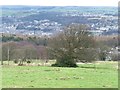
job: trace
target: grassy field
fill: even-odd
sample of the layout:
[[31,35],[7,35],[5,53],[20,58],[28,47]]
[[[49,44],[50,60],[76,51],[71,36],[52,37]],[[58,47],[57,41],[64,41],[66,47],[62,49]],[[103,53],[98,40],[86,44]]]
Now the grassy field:
[[118,77],[117,62],[98,62],[100,63],[92,64],[79,64],[79,67],[75,68],[65,68],[59,67],[41,66],[15,66],[13,65],[7,66],[8,65],[2,66],[2,87],[5,88],[117,88],[118,86]]

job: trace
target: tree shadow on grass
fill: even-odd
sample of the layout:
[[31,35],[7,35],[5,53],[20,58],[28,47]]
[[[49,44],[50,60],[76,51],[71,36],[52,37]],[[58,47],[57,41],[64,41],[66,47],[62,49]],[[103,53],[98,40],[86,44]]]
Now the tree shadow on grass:
[[102,67],[98,67],[94,66],[90,67],[86,66],[78,66],[81,68],[94,69],[110,69],[112,68]]

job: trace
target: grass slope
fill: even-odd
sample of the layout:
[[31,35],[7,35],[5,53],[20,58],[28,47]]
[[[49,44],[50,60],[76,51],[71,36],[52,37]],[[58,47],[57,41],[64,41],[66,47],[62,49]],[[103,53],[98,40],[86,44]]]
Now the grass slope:
[[84,64],[78,65],[81,67],[75,68],[66,68],[58,67],[40,66],[3,66],[2,71],[2,87],[5,88],[111,88],[118,87],[118,72],[116,68],[117,64],[118,63],[104,62],[105,63],[101,62],[103,63],[89,64]]

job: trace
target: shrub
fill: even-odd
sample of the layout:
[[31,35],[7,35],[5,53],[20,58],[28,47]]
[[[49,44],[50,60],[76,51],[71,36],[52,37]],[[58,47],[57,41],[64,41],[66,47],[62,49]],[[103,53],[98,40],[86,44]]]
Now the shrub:
[[14,63],[17,64],[18,62],[18,60],[14,60]]
[[30,62],[32,61],[27,61],[28,64],[32,63]]
[[77,62],[72,62],[75,60],[72,60],[68,59],[70,60],[66,59],[61,59],[63,60],[59,60],[54,64],[52,64],[52,66],[59,67],[78,67],[76,63]]

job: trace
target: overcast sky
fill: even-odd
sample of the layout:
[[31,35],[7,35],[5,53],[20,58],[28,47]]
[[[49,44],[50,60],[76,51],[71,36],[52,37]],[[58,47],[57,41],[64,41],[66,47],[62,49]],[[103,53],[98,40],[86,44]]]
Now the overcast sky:
[[120,0],[0,0],[0,5],[32,5],[47,6],[118,6],[118,1]]

